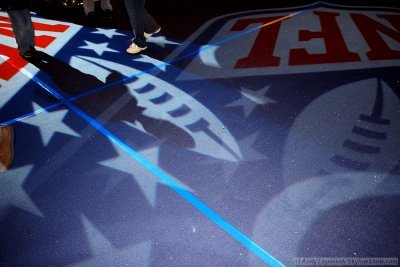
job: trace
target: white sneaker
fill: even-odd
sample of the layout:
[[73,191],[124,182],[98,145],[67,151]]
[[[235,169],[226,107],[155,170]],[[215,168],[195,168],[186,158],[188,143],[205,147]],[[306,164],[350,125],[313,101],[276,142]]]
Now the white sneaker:
[[147,47],[143,47],[143,48],[140,47],[134,43],[132,43],[127,49],[126,51],[130,54],[136,54],[141,52],[142,51],[147,49]]
[[151,33],[148,33],[144,32],[144,35],[146,39],[150,38],[153,34],[159,33],[161,31],[161,27],[160,26],[157,30]]

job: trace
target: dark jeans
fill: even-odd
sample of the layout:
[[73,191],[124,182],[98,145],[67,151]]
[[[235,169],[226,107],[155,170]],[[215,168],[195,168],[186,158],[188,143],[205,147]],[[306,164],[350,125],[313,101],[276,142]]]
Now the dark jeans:
[[144,6],[145,4],[145,0],[124,0],[124,1],[128,16],[130,20],[130,24],[133,30],[134,34],[133,42],[140,47],[146,47],[146,40],[144,36],[144,32],[151,33],[157,30],[159,26],[155,20],[147,11]]
[[13,33],[14,33],[18,48],[21,54],[29,50],[30,48],[35,46],[34,33],[34,29],[32,23],[30,12],[27,8],[22,10],[11,10],[7,12],[12,24]]

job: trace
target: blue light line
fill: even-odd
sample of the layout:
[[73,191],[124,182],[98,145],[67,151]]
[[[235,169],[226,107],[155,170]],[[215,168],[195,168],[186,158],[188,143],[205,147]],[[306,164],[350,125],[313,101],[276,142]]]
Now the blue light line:
[[[166,62],[161,63],[155,66],[132,75],[99,87],[92,89],[88,91],[72,97],[65,100],[72,102],[79,99],[98,92],[118,84],[130,81],[130,80],[163,67],[184,59],[198,54],[199,52],[207,50],[214,47],[225,43],[238,38],[244,35],[276,22],[281,21],[288,18],[299,14],[304,11],[299,11],[271,22],[251,28],[245,31],[236,34],[230,37],[217,42],[213,44],[210,44],[170,60]],[[0,127],[12,124],[30,117],[35,116],[45,111],[49,111],[64,104],[60,102],[51,105],[34,111],[13,119],[0,123]]]
[[[88,95],[98,92],[107,88],[126,81],[152,71],[159,68],[199,53],[199,52],[230,41],[250,32],[257,30],[266,25],[261,25],[235,35],[231,37],[188,53],[133,75],[91,90],[76,96],[67,99],[38,78],[33,76],[32,79],[48,92],[59,100],[60,102],[38,110],[9,121],[0,124],[2,126],[13,123],[63,105],[65,105],[111,141],[113,142],[133,158],[150,171],[163,182],[205,215],[244,246],[251,251],[266,263],[271,266],[276,267],[283,267],[284,265],[256,243],[241,232],[221,216],[192,194],[177,183],[164,172],[142,156],[136,151],[130,147],[122,140],[104,127],[94,119],[70,102]],[[290,16],[299,14],[295,13]]]
[[136,151],[130,147],[122,140],[104,127],[94,119],[66,99],[60,94],[38,78],[36,77],[31,78],[48,92],[61,101],[61,103],[65,105],[111,141],[117,145],[129,155],[150,171],[161,181],[176,192],[225,231],[269,265],[275,267],[283,267],[284,265],[253,241],[241,232],[231,224],[188,191],[176,182],[160,169],[142,156]]

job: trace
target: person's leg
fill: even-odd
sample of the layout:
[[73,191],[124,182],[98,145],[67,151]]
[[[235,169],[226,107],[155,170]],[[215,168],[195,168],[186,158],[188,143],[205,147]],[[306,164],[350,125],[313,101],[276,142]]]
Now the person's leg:
[[125,5],[130,22],[134,35],[132,42],[141,48],[145,48],[146,46],[146,40],[144,36],[144,8],[145,0],[124,0]]
[[87,15],[88,17],[89,13],[94,14],[95,9],[95,5],[94,0],[83,0],[83,6],[86,17]]
[[23,54],[33,49],[35,45],[34,34],[34,30],[29,10],[25,9],[23,10],[15,10],[7,11],[12,24],[12,27],[19,50],[21,54]]
[[144,18],[144,27],[145,37],[146,35],[146,34],[151,36],[151,34],[158,32],[160,29],[160,27],[154,18],[154,17],[151,16],[148,11],[144,8],[144,14],[143,12]]
[[22,10],[25,21],[26,33],[26,42],[28,43],[31,50],[35,48],[35,33],[31,16],[30,11],[27,9],[23,10],[23,12]]
[[110,19],[113,17],[112,12],[113,9],[111,4],[110,0],[101,0],[101,8],[103,11],[104,15]]
[[13,146],[14,139],[14,135],[12,126],[1,126],[0,129],[0,172],[6,171],[9,168],[13,161],[14,157],[14,144]]
[[113,8],[112,7],[110,0],[101,0],[101,9],[105,11],[107,10],[112,11]]

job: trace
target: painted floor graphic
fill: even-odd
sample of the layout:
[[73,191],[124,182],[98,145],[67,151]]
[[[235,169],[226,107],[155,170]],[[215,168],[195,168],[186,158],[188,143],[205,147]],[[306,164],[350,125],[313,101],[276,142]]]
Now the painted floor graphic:
[[0,266],[296,266],[314,258],[354,259],[377,258],[396,261],[400,254],[400,9],[377,7],[354,7],[320,3],[299,7],[247,11],[223,15],[206,22],[185,40],[173,40],[161,33],[149,39],[149,46],[144,54],[132,56],[125,52],[132,34],[121,29],[91,28],[67,22],[33,16],[39,58],[28,62],[20,58],[6,13],[0,11],[0,124],[13,126],[16,134],[15,160],[10,170],[0,174]]

